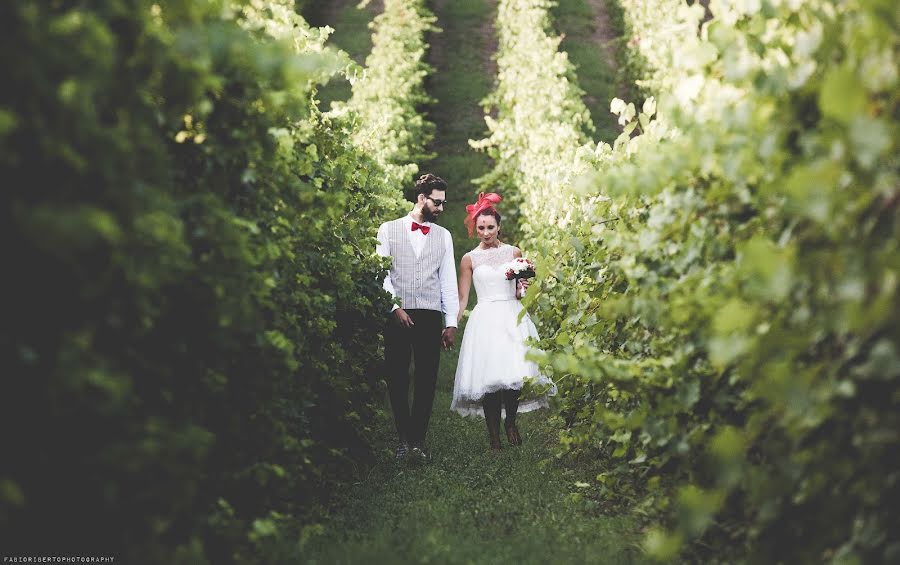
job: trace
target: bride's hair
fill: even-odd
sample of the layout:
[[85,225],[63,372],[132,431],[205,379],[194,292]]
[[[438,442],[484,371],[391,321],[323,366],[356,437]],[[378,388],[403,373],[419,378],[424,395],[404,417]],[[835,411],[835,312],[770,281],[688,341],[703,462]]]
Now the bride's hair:
[[502,201],[502,197],[496,193],[488,193],[480,192],[476,203],[466,205],[467,214],[464,223],[466,225],[469,237],[472,237],[474,231],[477,218],[483,215],[490,215],[494,217],[499,225],[501,218],[495,207],[495,205]]
[[487,207],[479,212],[476,216],[475,220],[477,221],[477,218],[481,216],[493,216],[497,222],[498,226],[500,225],[501,221],[501,214],[493,207]]
[[494,217],[496,221],[498,226],[497,239],[499,240],[502,234],[502,230],[500,229],[501,223],[501,215],[495,208],[491,206],[486,208],[482,210],[477,214],[475,218],[475,222],[477,222],[478,217],[485,216],[490,216]]

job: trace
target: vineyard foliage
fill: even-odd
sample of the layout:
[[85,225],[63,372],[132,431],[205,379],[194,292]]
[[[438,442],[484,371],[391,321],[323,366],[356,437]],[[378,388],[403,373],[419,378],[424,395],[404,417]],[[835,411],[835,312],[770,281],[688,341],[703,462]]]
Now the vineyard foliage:
[[643,101],[610,101],[625,130],[613,145],[586,143],[581,129],[586,120],[570,66],[548,32],[547,0],[500,0],[498,16],[499,86],[490,101],[489,138],[472,143],[496,159],[496,169],[481,181],[488,187],[515,192],[520,208],[517,243],[539,263],[538,283],[526,301],[544,338],[535,354],[561,387],[560,408],[569,425],[561,441],[573,456],[603,459],[606,470],[595,478],[597,495],[628,503],[657,523],[644,540],[649,553],[662,559],[689,554],[706,562],[892,562],[900,559],[896,504],[900,477],[895,458],[900,430],[898,289],[900,246],[898,160],[898,10],[887,0],[833,2],[819,1],[709,2],[712,17],[706,20],[703,7],[674,0],[621,0],[634,62],[647,71],[639,85],[652,96]]
[[561,39],[547,34],[550,24],[548,12],[551,5],[549,0],[523,2],[499,2],[497,18],[498,51],[497,56],[497,88],[485,100],[486,107],[499,109],[497,119],[487,114],[485,120],[491,134],[489,138],[470,142],[472,148],[488,151],[495,163],[495,168],[478,182],[509,195],[507,206],[510,220],[515,220],[520,213],[525,219],[522,226],[516,221],[512,222],[533,240],[539,237],[534,231],[544,224],[553,224],[567,209],[566,200],[548,196],[551,187],[567,184],[570,179],[586,170],[591,119],[588,111],[581,98],[583,93],[574,82],[574,70],[565,53],[558,50]]
[[[0,6],[2,59],[8,76],[0,98],[0,170],[4,179],[2,227],[8,262],[0,339],[5,368],[0,408],[4,455],[0,470],[0,524],[8,552],[32,550],[112,554],[126,562],[279,562],[315,529],[316,506],[369,454],[369,427],[377,407],[377,342],[390,299],[381,287],[385,263],[373,253],[377,224],[403,208],[398,176],[387,173],[380,161],[402,165],[406,152],[374,158],[351,141],[362,132],[381,137],[377,129],[362,129],[351,111],[342,116],[321,115],[314,104],[316,86],[337,72],[357,72],[348,57],[323,45],[328,31],[308,27],[289,0],[199,3],[187,0],[67,2],[39,3],[15,0]],[[395,66],[382,85],[388,91],[421,79],[420,72]],[[355,113],[370,116],[367,104],[390,104],[390,96],[357,103]],[[420,136],[399,121],[390,125],[399,135]],[[396,102],[404,117],[411,117],[411,100]]]
[[433,24],[436,19],[421,0],[384,0],[384,11],[373,20],[372,50],[361,72],[351,76],[352,96],[347,103],[337,103],[332,115],[342,116],[349,112],[356,117],[353,141],[358,147],[374,158],[389,175],[386,181],[398,185],[416,174],[418,168],[416,164],[428,158],[425,148],[433,137],[435,128],[420,112],[423,107],[433,101],[425,92],[424,83],[426,76],[433,70],[425,61],[427,48],[426,33],[438,30]]

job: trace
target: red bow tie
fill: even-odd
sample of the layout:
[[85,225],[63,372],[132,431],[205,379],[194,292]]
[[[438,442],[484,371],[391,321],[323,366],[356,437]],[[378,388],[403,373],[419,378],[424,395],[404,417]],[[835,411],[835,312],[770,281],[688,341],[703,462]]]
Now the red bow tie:
[[411,231],[415,231],[420,229],[424,235],[428,234],[431,228],[428,226],[423,225],[416,223],[418,222],[413,221],[411,229]]

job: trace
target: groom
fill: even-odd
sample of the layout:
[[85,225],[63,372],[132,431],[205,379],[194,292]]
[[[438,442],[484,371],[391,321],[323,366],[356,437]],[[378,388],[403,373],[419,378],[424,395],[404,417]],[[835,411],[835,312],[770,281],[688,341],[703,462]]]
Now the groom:
[[[383,286],[400,304],[394,306],[384,331],[385,361],[389,394],[399,439],[396,455],[398,459],[405,457],[411,449],[412,455],[421,460],[427,460],[424,444],[435,392],[440,348],[449,349],[454,346],[459,305],[452,238],[448,230],[433,223],[443,211],[447,186],[444,180],[432,174],[424,174],[416,182],[415,206],[407,216],[381,224],[377,234],[377,254],[394,259]],[[415,365],[414,396],[411,409],[409,402],[409,367],[412,356]]]

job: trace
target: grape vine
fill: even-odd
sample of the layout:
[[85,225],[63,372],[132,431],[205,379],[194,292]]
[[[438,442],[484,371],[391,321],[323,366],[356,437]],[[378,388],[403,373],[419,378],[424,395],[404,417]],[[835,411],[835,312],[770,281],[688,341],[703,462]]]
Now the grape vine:
[[613,145],[586,143],[574,133],[585,120],[555,38],[547,36],[546,1],[512,0],[499,4],[500,72],[490,139],[475,143],[488,149],[498,164],[485,183],[518,192],[523,251],[538,259],[540,275],[528,302],[544,338],[537,356],[562,387],[561,411],[570,425],[562,443],[569,452],[594,455],[607,463],[595,484],[598,495],[627,502],[659,521],[644,541],[649,553],[663,559],[688,551],[708,562],[891,561],[900,549],[890,524],[896,522],[897,471],[889,454],[897,447],[899,362],[897,313],[898,222],[897,131],[897,15],[886,2],[816,2],[710,3],[712,18],[704,22],[703,7],[669,0],[622,2],[636,58],[647,64],[640,84],[655,96],[639,104],[610,101],[626,130]]
[[[6,2],[0,10],[7,31],[0,40],[8,81],[0,97],[0,169],[8,184],[3,193],[3,229],[11,267],[0,335],[5,378],[0,403],[5,454],[0,470],[0,520],[10,552],[105,552],[134,563],[207,562],[273,563],[294,560],[300,543],[316,531],[317,509],[358,464],[371,458],[371,426],[379,409],[379,352],[371,340],[379,334],[390,300],[381,287],[385,262],[373,253],[376,226],[403,206],[400,188],[411,181],[404,154],[370,156],[359,139],[380,131],[366,128],[367,104],[388,104],[384,98],[355,105],[362,121],[319,113],[314,102],[316,86],[338,72],[352,73],[356,68],[347,56],[325,46],[327,30],[310,28],[294,9],[293,0],[200,3],[183,0],[80,3]],[[420,136],[420,120],[406,109],[391,131],[404,139]],[[398,93],[411,77],[398,71],[383,86]]]

